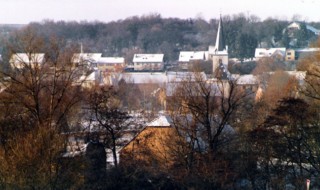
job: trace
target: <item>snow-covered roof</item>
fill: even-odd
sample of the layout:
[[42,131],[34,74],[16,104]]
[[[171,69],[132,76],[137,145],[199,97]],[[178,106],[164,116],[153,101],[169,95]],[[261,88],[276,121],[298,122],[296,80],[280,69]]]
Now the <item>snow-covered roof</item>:
[[160,84],[165,83],[167,82],[167,78],[165,74],[166,73],[154,73],[145,72],[141,73],[121,73],[123,74],[119,75],[119,79],[123,79],[128,83],[138,84],[153,83],[153,84],[155,83]]
[[125,61],[126,60],[122,57],[100,57],[97,63],[98,64],[113,64],[124,63]]
[[[308,30],[312,32],[316,35],[320,35],[320,30],[315,28],[316,27],[310,26],[312,25],[305,24],[305,25],[307,29]],[[291,24],[287,26],[287,28],[292,29],[299,29],[300,31],[301,27],[300,25],[301,23],[299,22],[295,22],[291,23]]]
[[320,51],[320,48],[299,48],[301,49],[296,49],[295,51],[300,53],[303,52],[315,52]]
[[255,51],[255,57],[258,58],[266,57],[270,57],[276,53],[280,54],[278,53],[281,52],[284,56],[286,49],[287,48],[282,47],[284,48],[256,48]]
[[167,72],[168,83],[169,82],[174,82],[189,81],[193,81],[197,79],[201,78],[202,81],[206,81],[207,79],[207,77],[205,73],[203,72],[198,73],[190,72]]
[[133,60],[134,64],[135,62],[139,62],[142,63],[140,62],[148,63],[161,62],[159,63],[163,62],[163,60],[164,54],[134,54]]
[[94,63],[98,62],[102,55],[102,53],[75,53],[73,56],[72,61],[75,63],[79,63],[83,61],[91,62],[95,62]]
[[283,57],[285,56],[286,52],[287,51],[280,50],[276,50],[272,55],[272,56],[279,55]]
[[179,62],[187,62],[195,60],[205,60],[207,56],[208,52],[206,51],[181,51],[179,55]]
[[217,46],[209,46],[208,51],[209,54],[212,55],[210,54],[217,55],[227,55],[228,54],[228,50],[226,49],[222,50],[224,51],[218,51],[216,47]]
[[[226,91],[229,87],[229,86],[228,82],[214,78],[210,78],[212,79],[204,80],[203,80],[205,83],[206,89],[211,91],[210,96],[215,97],[219,97],[223,96],[227,97],[228,95],[227,91]],[[178,82],[170,82],[166,84],[166,95],[170,97],[174,96],[177,89],[181,88],[181,84],[179,80]],[[198,84],[196,83],[192,83],[189,85],[193,85],[193,90],[190,95],[196,96],[200,96],[198,95],[201,94],[200,86],[195,84]],[[193,80],[189,81],[192,82],[192,81]],[[195,89],[199,88],[198,89],[198,90]]]
[[[150,83],[157,84],[162,84],[172,82],[179,82],[189,80],[194,80],[195,77],[193,72],[136,72],[138,73],[131,72],[133,73],[127,72],[129,73],[123,73],[115,75],[112,77],[118,80],[124,79],[127,83],[142,84]],[[199,75],[202,79],[203,81],[207,80],[207,78],[204,72],[199,73]]]
[[170,127],[172,123],[172,119],[169,116],[163,115],[161,116],[160,116],[149,123],[146,124],[147,127]]
[[320,30],[317,29],[312,26],[308,25],[306,25],[306,28],[311,31],[316,35],[320,35]]
[[286,71],[290,76],[294,76],[298,81],[304,81],[306,76],[306,71]]
[[79,83],[86,82],[94,82],[98,81],[99,77],[99,71],[95,70],[91,71],[91,72],[80,76],[77,82]]
[[254,75],[250,74],[246,75],[233,75],[232,78],[234,78],[236,80],[237,84],[242,85],[253,85],[258,84],[258,77]]
[[297,29],[300,29],[300,23],[298,22],[293,22],[286,27],[288,28],[290,29],[291,28]]
[[34,63],[40,63],[44,62],[45,53],[34,53],[30,54],[24,53],[15,53],[17,54],[13,54],[10,59],[10,62],[14,64],[17,63],[27,63],[25,64]]

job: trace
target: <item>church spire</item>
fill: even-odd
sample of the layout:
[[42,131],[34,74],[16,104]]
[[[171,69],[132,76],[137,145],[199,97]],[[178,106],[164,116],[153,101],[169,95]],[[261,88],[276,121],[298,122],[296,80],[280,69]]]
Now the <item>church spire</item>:
[[226,49],[224,36],[223,29],[222,18],[220,14],[219,26],[218,27],[216,42],[215,47],[216,51],[224,51]]

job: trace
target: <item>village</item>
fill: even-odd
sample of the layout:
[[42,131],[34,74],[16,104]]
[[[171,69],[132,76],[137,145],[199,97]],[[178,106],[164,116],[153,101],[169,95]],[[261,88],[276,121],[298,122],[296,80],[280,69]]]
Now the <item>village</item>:
[[[311,80],[308,75],[310,71],[298,64],[320,53],[319,47],[309,47],[292,49],[283,47],[256,47],[254,58],[246,59],[230,58],[223,28],[223,20],[220,16],[216,38],[208,48],[202,51],[180,51],[178,59],[174,63],[165,61],[165,55],[161,53],[133,53],[132,61],[127,62],[124,57],[106,57],[101,53],[84,53],[81,43],[80,52],[72,51],[66,60],[62,53],[49,55],[36,48],[30,50],[28,45],[23,47],[30,52],[12,51],[9,62],[10,69],[1,72],[1,86],[0,84],[2,110],[7,110],[2,117],[3,121],[12,121],[6,126],[22,125],[39,126],[37,130],[42,136],[32,133],[24,139],[50,138],[57,146],[49,153],[56,154],[56,160],[65,159],[68,163],[86,159],[87,168],[80,174],[83,184],[102,190],[105,184],[104,179],[112,178],[108,172],[121,168],[140,167],[151,176],[136,181],[151,188],[154,183],[164,183],[163,189],[206,189],[211,186],[215,189],[272,189],[280,182],[285,189],[299,189],[308,176],[317,188],[320,184],[314,180],[319,173],[318,148],[317,127],[313,120],[302,113],[318,114],[316,112],[310,113],[308,109],[311,102],[307,103],[302,99],[317,90],[305,92]],[[241,65],[247,62],[254,62],[261,65],[265,62],[283,63],[287,69],[245,74],[229,72],[232,65]],[[286,29],[290,31],[299,30],[299,22],[292,22]],[[13,146],[5,135],[0,137],[4,145]],[[308,30],[318,36],[320,31],[313,27],[307,26]],[[281,154],[284,150],[276,146],[289,146],[285,156]],[[208,181],[202,186],[198,179],[203,177]],[[300,118],[290,112],[290,108],[300,113]],[[309,142],[304,134],[310,133],[313,138]],[[194,177],[189,184],[183,177]],[[60,144],[60,136],[65,137],[65,144]],[[157,174],[166,176],[158,180]],[[285,173],[281,178],[278,169]],[[267,153],[269,146],[274,148]],[[246,148],[250,153],[243,154]],[[296,131],[287,128],[296,127]],[[249,138],[242,142],[240,138]],[[297,154],[297,145],[301,152]],[[52,170],[58,169],[52,164]],[[62,145],[63,149],[55,149]],[[30,153],[30,157],[38,155]],[[20,155],[22,160],[26,155]],[[249,172],[244,176],[243,171]],[[297,42],[291,40],[292,45]],[[79,168],[83,167],[80,161]],[[317,61],[312,60],[316,66]]]

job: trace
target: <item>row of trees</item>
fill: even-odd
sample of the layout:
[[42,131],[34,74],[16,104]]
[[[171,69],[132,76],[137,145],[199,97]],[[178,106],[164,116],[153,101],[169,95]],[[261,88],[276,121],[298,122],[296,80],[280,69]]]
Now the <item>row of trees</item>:
[[[39,35],[47,39],[53,35],[66,40],[67,42],[84,46],[84,51],[89,52],[101,52],[107,56],[124,56],[130,62],[134,53],[164,53],[167,61],[176,61],[180,51],[207,50],[208,46],[215,43],[216,34],[218,26],[218,19],[213,19],[207,21],[200,17],[192,19],[162,18],[157,14],[138,17],[133,17],[109,23],[95,22],[66,22],[62,21],[56,22],[46,20],[40,23],[31,23],[28,25],[36,29]],[[284,30],[290,22],[288,21],[270,18],[262,21],[256,16],[243,14],[240,14],[223,16],[224,28],[226,43],[229,47],[229,53],[231,57],[244,58],[250,58],[254,56],[254,49],[259,46],[272,47],[278,46],[289,47],[289,43],[292,38],[298,39],[296,46],[306,47],[308,41],[312,36],[306,29],[305,25],[302,25],[302,29],[293,35]],[[0,39],[8,39],[8,33],[6,32],[0,36]],[[318,23],[308,23],[316,27]]]

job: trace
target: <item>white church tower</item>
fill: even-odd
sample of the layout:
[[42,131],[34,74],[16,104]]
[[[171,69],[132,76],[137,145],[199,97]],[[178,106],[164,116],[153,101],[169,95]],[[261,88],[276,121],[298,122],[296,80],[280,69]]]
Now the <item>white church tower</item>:
[[209,46],[209,52],[208,50],[209,57],[212,61],[213,67],[213,74],[217,73],[217,68],[220,67],[224,67],[224,69],[227,69],[228,67],[228,48],[225,44],[225,40],[223,30],[222,18],[220,14],[219,26],[218,27],[217,36],[215,44],[215,46]]

